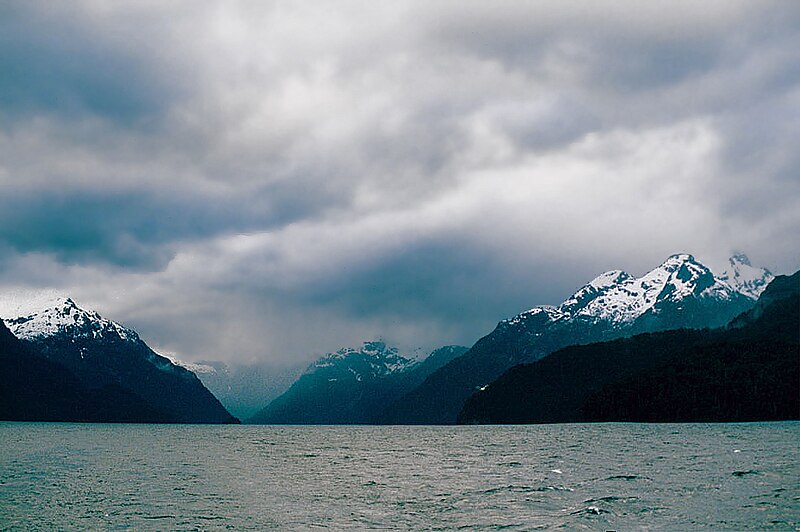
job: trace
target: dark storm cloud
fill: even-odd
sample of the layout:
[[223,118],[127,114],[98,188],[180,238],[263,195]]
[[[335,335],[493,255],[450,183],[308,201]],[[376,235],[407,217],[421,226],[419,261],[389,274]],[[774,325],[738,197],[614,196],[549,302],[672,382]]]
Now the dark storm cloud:
[[319,209],[319,196],[279,186],[271,186],[250,196],[233,193],[215,196],[188,191],[178,195],[159,195],[156,191],[50,190],[21,193],[10,192],[0,197],[0,243],[5,245],[7,252],[28,253],[52,253],[60,262],[84,264],[101,263],[137,270],[161,270],[174,257],[176,246],[182,242],[211,238],[221,235],[246,233],[283,225],[310,215]]
[[141,42],[115,43],[104,37],[96,26],[81,16],[80,12],[57,4],[6,3],[0,9],[0,96],[0,116],[8,129],[10,121],[22,121],[41,114],[66,115],[75,120],[96,116],[123,125],[133,125],[154,117],[164,110],[172,94],[177,95],[177,85],[174,81],[157,75],[143,53]]
[[[520,272],[494,254],[461,237],[452,236],[432,241],[421,241],[380,256],[376,261],[356,264],[354,268],[336,271],[314,283],[285,295],[313,306],[330,306],[355,317],[366,318],[378,313],[400,320],[419,319],[435,320],[445,316],[475,327],[486,326],[485,315],[503,316],[515,313],[529,305],[532,297],[541,301],[554,300],[572,287],[548,283],[536,272],[549,271],[557,266],[543,261],[539,264],[529,264],[532,275],[527,276],[522,287],[519,281]],[[480,287],[492,287],[488,291]]]
[[0,11],[0,286],[11,288],[54,287],[134,327],[157,346],[191,359],[301,358],[380,335],[409,347],[473,342],[503,318],[539,303],[557,303],[601,271],[619,267],[638,275],[676,251],[689,251],[718,265],[736,248],[779,272],[797,267],[800,158],[795,145],[800,137],[800,8],[791,2],[675,2],[667,6],[637,2],[498,2],[411,2],[402,4],[245,2],[144,4],[139,2],[5,3]]

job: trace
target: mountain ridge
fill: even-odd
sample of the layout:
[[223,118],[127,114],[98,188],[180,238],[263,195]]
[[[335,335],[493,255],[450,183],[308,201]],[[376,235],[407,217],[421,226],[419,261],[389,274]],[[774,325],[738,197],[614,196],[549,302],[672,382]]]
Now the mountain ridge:
[[388,346],[383,341],[367,341],[359,348],[346,347],[322,356],[310,364],[307,369],[286,392],[272,401],[248,421],[252,423],[305,424],[372,424],[389,403],[420,383],[427,375],[467,349],[459,346],[445,346],[434,351],[422,361],[400,355],[397,348]]
[[743,313],[726,326],[714,329],[664,331],[604,342],[566,347],[532,363],[515,366],[468,399],[458,418],[460,423],[539,423],[605,421],[741,421],[797,419],[800,415],[800,276],[799,271],[792,276],[778,276],[763,292],[759,305]]
[[90,390],[112,387],[124,389],[138,396],[155,411],[163,413],[166,421],[185,423],[234,423],[238,422],[201,383],[194,373],[175,365],[149,348],[135,331],[78,306],[71,298],[60,297],[51,301],[43,308],[36,310],[28,309],[26,314],[5,320],[10,332],[32,351],[52,362],[64,367],[75,376],[83,387]]
[[[768,270],[752,268],[744,255],[732,256],[725,280],[700,263],[691,254],[681,253],[670,256],[657,267],[637,278],[621,270],[613,270],[603,273],[581,287],[559,306],[541,305],[499,322],[492,332],[478,340],[468,352],[434,372],[417,388],[390,407],[382,419],[385,423],[438,424],[453,424],[465,401],[474,391],[491,382],[507,369],[517,364],[537,360],[562,347],[613,339],[641,333],[680,328],[697,328],[721,326],[755,304],[753,294],[759,294],[774,276]],[[745,276],[750,283],[740,282]]]
[[11,333],[4,322],[0,319],[0,366],[3,370],[0,374],[0,419],[11,421],[39,421],[144,422],[161,423],[170,421],[169,416],[154,409],[141,398],[128,390],[112,385],[91,389],[82,384],[78,378],[64,366],[48,359],[33,350]]

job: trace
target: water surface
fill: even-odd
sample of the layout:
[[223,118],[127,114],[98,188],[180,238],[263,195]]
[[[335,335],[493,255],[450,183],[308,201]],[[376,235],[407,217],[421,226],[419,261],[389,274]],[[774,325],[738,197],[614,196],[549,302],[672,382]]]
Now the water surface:
[[797,530],[800,525],[800,423],[714,424],[607,424],[471,427],[188,426],[0,423],[0,529],[318,529],[497,529],[695,529],[700,528]]

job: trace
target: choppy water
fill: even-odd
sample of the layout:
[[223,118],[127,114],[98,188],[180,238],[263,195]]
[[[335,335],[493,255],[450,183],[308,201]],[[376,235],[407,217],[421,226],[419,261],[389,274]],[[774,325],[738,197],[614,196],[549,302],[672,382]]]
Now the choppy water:
[[800,525],[800,423],[689,425],[602,424],[499,427],[329,427],[34,424],[0,423],[0,529],[316,529],[434,529],[475,528],[658,529],[683,530],[710,527],[727,529],[766,528],[797,530]]

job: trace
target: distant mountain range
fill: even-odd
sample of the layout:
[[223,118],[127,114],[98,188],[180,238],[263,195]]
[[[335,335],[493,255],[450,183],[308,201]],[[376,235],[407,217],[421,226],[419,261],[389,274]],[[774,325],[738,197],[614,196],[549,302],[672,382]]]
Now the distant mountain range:
[[373,423],[380,417],[387,406],[418,385],[431,373],[454,358],[463,354],[468,348],[459,346],[449,346],[438,349],[420,362],[399,354],[396,348],[387,346],[383,341],[364,342],[362,348],[345,348],[322,357],[309,366],[305,373],[283,394],[250,419],[251,423],[328,424],[360,424]]
[[418,387],[392,405],[378,421],[388,423],[415,424],[443,424],[454,423],[466,400],[476,391],[490,383],[514,365],[537,360],[562,347],[625,337],[640,333],[682,328],[700,328],[721,326],[753,306],[756,299],[774,277],[768,270],[753,267],[743,254],[732,257],[727,271],[718,276],[689,254],[677,254],[670,257],[656,268],[638,279],[619,269],[602,274],[582,287],[559,306],[539,306],[499,323],[493,332],[479,340],[468,352],[434,372]]
[[699,330],[678,330],[642,335],[620,340],[563,348],[536,362],[513,367],[488,386],[471,396],[458,417],[460,423],[536,423],[602,421],[640,421],[653,422],[686,421],[742,421],[800,419],[800,276],[799,272],[791,276],[780,276],[771,282],[754,308],[738,316],[727,327]]
[[[60,412],[65,395],[74,398],[87,397],[92,406],[106,404],[102,410],[90,406],[62,419],[89,421],[154,421],[180,423],[233,423],[238,422],[201,383],[194,373],[174,364],[148,347],[134,331],[79,307],[70,298],[58,298],[35,310],[30,310],[5,322],[15,339],[6,338],[6,347],[2,354],[14,369],[14,373],[4,372],[7,381],[1,393],[6,396],[0,406],[4,419],[53,420],[53,412]],[[56,393],[50,386],[54,382],[65,383],[69,388]],[[27,411],[22,397],[40,406]],[[19,393],[19,399],[9,399],[15,393]]]
[[[230,410],[254,423],[354,424],[359,423],[445,424],[458,422],[530,422],[600,419],[660,419],[668,400],[677,400],[676,390],[695,395],[672,410],[677,419],[751,419],[764,412],[731,400],[728,388],[713,396],[695,391],[726,380],[719,375],[738,375],[731,381],[761,390],[770,377],[780,382],[772,393],[756,394],[773,404],[769,418],[783,415],[793,403],[780,400],[791,391],[779,372],[792,375],[797,343],[784,333],[798,310],[785,307],[797,291],[797,276],[776,278],[765,269],[753,267],[745,255],[732,256],[728,269],[718,276],[689,254],[677,254],[639,278],[616,269],[594,278],[558,306],[538,306],[505,320],[470,348],[447,345],[420,361],[378,341],[333,352],[315,361],[296,379],[293,370],[276,373],[261,366],[233,366],[217,362],[186,363],[162,357],[149,348],[134,331],[81,308],[67,297],[5,315],[5,326],[0,321],[0,362],[6,370],[0,377],[0,419],[206,423],[237,423]],[[741,356],[727,348],[737,342]],[[714,407],[704,407],[702,398],[709,398]]]

